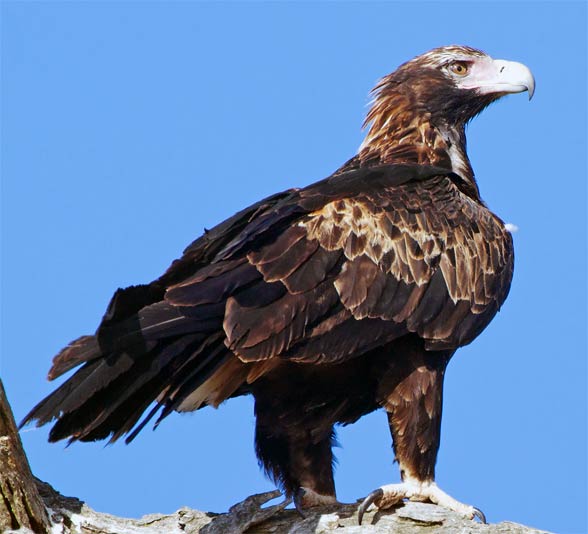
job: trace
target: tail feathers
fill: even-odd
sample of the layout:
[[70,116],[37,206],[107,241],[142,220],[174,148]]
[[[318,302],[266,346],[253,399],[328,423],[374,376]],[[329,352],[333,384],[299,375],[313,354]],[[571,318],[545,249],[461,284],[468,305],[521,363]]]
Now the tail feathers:
[[90,375],[91,375],[100,362],[96,361],[87,364],[83,367],[72,377],[35,406],[24,418],[19,425],[20,428],[32,421],[36,421],[36,426],[41,426],[57,418],[61,412],[60,405],[68,399],[79,383],[84,381]]
[[[179,345],[190,344],[196,338],[198,343],[202,343],[207,334],[197,332],[203,329],[197,319],[183,317],[177,310],[166,310],[167,316],[160,310],[146,311],[145,316],[128,319],[125,324],[109,327],[99,331],[97,336],[84,336],[74,341],[56,356],[49,374],[49,379],[54,379],[82,363],[87,362],[79,371],[34,408],[24,421],[36,419],[40,426],[64,414],[78,410],[87,400],[116,381],[119,377],[133,369],[137,370],[138,362],[151,352],[161,355],[151,357],[156,368],[164,367],[167,363],[163,348],[180,333],[191,330],[199,333],[186,336],[186,341]],[[154,308],[163,308],[162,303],[150,306]],[[127,329],[127,334],[117,336],[120,331]],[[169,325],[170,321],[174,323],[173,327]],[[170,318],[170,311],[175,312]]]
[[[210,378],[197,387],[193,384],[186,383],[184,388],[188,395],[178,395],[174,409],[179,412],[194,411],[205,405],[217,407],[227,399],[235,395],[239,389],[242,394],[245,390],[252,366],[242,362],[236,355],[226,359],[222,365],[212,374]],[[277,360],[267,360],[260,363],[254,363],[253,367],[264,367],[255,371],[261,374],[269,367],[275,367]],[[267,361],[271,361],[271,365],[267,365]]]
[[219,328],[222,316],[202,319],[197,316],[192,317],[182,312],[182,309],[164,302],[158,302],[142,309],[136,314],[118,323],[112,324],[102,324],[97,331],[96,336],[102,353],[117,353],[133,347],[144,346],[150,342],[159,341],[177,336],[208,332]]
[[[56,419],[61,420],[66,419],[69,414],[76,414],[76,417],[84,412],[84,407],[88,401],[101,395],[103,391],[111,386],[122,375],[126,373],[132,368],[134,360],[127,352],[116,356],[110,355],[87,363],[57,389],[33,408],[21,423],[21,427],[32,420],[36,421],[38,427]],[[54,441],[68,436],[65,436],[49,440]],[[71,435],[75,433],[72,426]]]
[[[132,440],[151,418],[161,409],[156,425],[179,406],[192,392],[206,382],[231,355],[225,346],[222,325],[224,307],[222,301],[187,307],[174,306],[163,299],[163,289],[156,284],[133,287],[116,291],[96,335],[78,338],[56,356],[48,378],[53,379],[78,366],[79,370],[30,411],[20,425],[35,421],[38,426],[55,421],[48,440],[93,441],[108,438],[114,442],[125,434],[132,433],[127,440]],[[143,414],[154,401],[156,405],[134,432],[133,429]],[[236,389],[231,387],[227,394],[232,394]]]
[[67,386],[66,390],[47,404],[47,409],[51,409],[56,413],[70,413],[80,409],[85,402],[113,384],[132,369],[140,358],[142,354],[134,354],[129,351],[115,355],[110,355],[90,362],[83,367],[60,387],[55,393]]
[[84,362],[90,361],[98,357],[102,354],[99,345],[95,336],[83,336],[73,341],[54,358],[52,366],[48,374],[48,379],[53,380],[70,370]]
[[[176,398],[186,384],[191,381],[192,387],[198,387],[205,382],[225,360],[230,355],[222,342],[222,335],[215,338],[209,338],[204,342],[200,342],[193,352],[189,347],[184,357],[174,358],[168,370],[164,369],[163,376],[161,372],[153,376],[152,382],[153,388],[150,392],[146,385],[149,401],[136,411],[136,416],[126,424],[121,427],[113,436],[112,442],[125,434],[129,434],[125,442],[130,443],[161,408],[161,412],[154,426],[155,429],[165,417],[175,410],[178,403]],[[157,404],[138,425],[133,429],[139,418],[154,399]],[[159,391],[159,395],[153,395],[154,391]]]
[[173,382],[173,386],[166,395],[164,407],[156,422],[156,426],[173,411],[177,409],[184,399],[197,388],[208,380],[226,360],[230,355],[223,342],[224,335],[219,333],[216,339],[208,339],[208,346],[202,349],[204,353],[200,358],[192,358],[175,373]]
[[[94,441],[109,438],[111,443],[130,433],[127,442],[131,441],[155,414],[162,409],[156,425],[180,404],[184,398],[210,378],[230,354],[225,347],[220,333],[216,336],[194,334],[151,343],[148,352],[126,352],[114,354],[88,362],[54,392],[40,403],[26,416],[21,425],[36,419],[37,427],[56,419],[49,435],[50,442],[69,438],[70,443],[74,441]],[[143,413],[155,401],[156,405],[142,422],[133,430]]]
[[[206,340],[188,359],[184,359],[181,365],[174,366],[169,379],[165,381],[166,386],[161,388],[161,392],[156,398],[156,404],[153,408],[135,428],[131,431],[137,420],[136,420],[122,432],[113,437],[117,438],[124,433],[129,433],[125,442],[130,443],[156,414],[161,408],[161,412],[154,426],[155,429],[164,418],[168,416],[172,411],[177,410],[185,395],[184,390],[188,387],[190,391],[199,387],[207,381],[230,356],[222,341],[222,335],[218,335],[216,338],[212,337]],[[201,408],[198,406],[193,409]],[[147,406],[140,411],[142,412]]]
[[202,341],[202,336],[195,335],[184,337],[155,347],[151,353],[141,355],[128,370],[110,382],[102,389],[93,394],[84,396],[84,402],[77,408],[63,413],[50,432],[49,440],[54,441],[70,437],[70,441],[93,441],[109,438],[111,443],[130,431],[148,407],[172,383],[175,370],[183,362],[197,354]]
[[132,346],[143,344],[147,341],[211,329],[213,321],[220,322],[214,317],[208,317],[206,322],[200,316],[188,317],[178,308],[163,302],[153,303],[128,315],[129,305],[124,303],[134,294],[148,292],[150,286],[131,286],[133,287],[118,290],[113,297],[96,335],[92,336],[83,336],[73,341],[55,357],[48,375],[49,380],[53,380],[82,363],[91,361],[109,353],[122,351]]

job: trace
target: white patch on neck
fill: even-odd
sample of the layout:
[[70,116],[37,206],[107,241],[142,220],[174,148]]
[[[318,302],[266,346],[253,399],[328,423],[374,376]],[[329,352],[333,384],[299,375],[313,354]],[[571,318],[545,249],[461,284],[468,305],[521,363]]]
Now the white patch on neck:
[[460,143],[459,135],[453,130],[444,128],[440,128],[440,132],[448,146],[448,154],[450,158],[452,171],[464,178],[468,176],[469,172],[469,166],[467,160],[467,156],[459,149]]

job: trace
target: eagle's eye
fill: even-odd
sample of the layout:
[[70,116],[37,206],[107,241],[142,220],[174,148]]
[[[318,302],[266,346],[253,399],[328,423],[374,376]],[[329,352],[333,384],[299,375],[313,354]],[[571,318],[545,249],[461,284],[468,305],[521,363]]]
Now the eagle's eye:
[[451,63],[448,68],[452,73],[457,75],[460,76],[465,76],[468,72],[468,65],[466,62],[460,61],[456,61],[452,63]]

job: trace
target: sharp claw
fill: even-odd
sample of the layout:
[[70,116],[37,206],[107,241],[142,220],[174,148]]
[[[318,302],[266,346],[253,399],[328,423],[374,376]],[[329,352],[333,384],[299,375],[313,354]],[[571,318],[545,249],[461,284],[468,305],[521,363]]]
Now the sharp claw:
[[474,508],[474,518],[477,517],[480,521],[481,523],[486,524],[487,524],[486,518],[483,512],[477,508]]
[[296,492],[293,498],[293,501],[296,509],[300,516],[305,520],[306,516],[303,511],[303,508],[301,502],[302,499],[305,494],[305,490],[303,488],[299,488]]
[[372,503],[379,501],[383,497],[384,493],[382,489],[378,488],[370,493],[364,500],[361,504],[358,509],[358,522],[361,526],[364,514]]

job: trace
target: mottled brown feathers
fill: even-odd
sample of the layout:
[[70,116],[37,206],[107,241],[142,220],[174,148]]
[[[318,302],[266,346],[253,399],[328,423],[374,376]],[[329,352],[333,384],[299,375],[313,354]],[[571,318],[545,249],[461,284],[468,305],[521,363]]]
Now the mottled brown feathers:
[[[174,280],[174,267],[186,272],[189,265],[197,266],[192,274],[168,287],[164,300],[140,308],[134,315],[127,293],[159,296],[158,291],[135,288],[118,291],[96,336],[84,336],[65,349],[54,361],[52,376],[85,361],[116,362],[107,375],[99,364],[76,388],[78,404],[61,399],[61,409],[81,409],[84,397],[99,393],[106,398],[124,385],[124,394],[117,402],[142,409],[150,399],[169,407],[222,403],[221,391],[230,396],[264,373],[225,363],[231,352],[245,363],[280,358],[301,362],[338,362],[389,342],[411,331],[419,334],[430,348],[455,348],[471,341],[486,325],[506,297],[512,272],[511,240],[502,223],[483,206],[460,190],[458,177],[431,168],[428,175],[415,172],[412,181],[410,165],[377,167],[372,176],[362,171],[348,171],[315,186],[270,199],[243,222],[237,221],[231,235],[217,234],[227,244],[217,252],[218,260],[198,266],[195,245],[165,275]],[[214,371],[223,374],[233,368],[238,384],[221,390],[215,385]],[[94,428],[99,421],[94,419],[75,433],[81,438],[106,436]],[[214,229],[204,238],[210,241],[199,250],[201,256],[217,244],[211,239],[220,230]],[[41,410],[44,423],[59,403],[50,403]],[[145,352],[155,358],[148,368],[135,355]],[[132,377],[141,369],[142,386]],[[54,400],[64,396],[61,387]],[[109,421],[107,412],[99,420]],[[317,196],[314,189],[327,191]]]
[[56,356],[49,375],[52,379],[78,366],[79,370],[30,412],[24,421],[36,420],[40,425],[54,420],[50,440],[132,439],[159,412],[157,423],[174,410],[185,411],[218,405],[230,397],[252,393],[256,400],[256,448],[265,469],[292,496],[303,486],[319,494],[334,496],[332,469],[333,424],[348,424],[381,405],[388,409],[397,457],[409,475],[432,480],[439,439],[443,370],[457,347],[471,342],[487,325],[507,297],[513,269],[512,241],[502,222],[483,205],[465,149],[465,123],[493,99],[457,88],[442,70],[448,61],[465,57],[473,61],[486,55],[466,47],[445,47],[416,58],[381,80],[374,92],[374,101],[365,121],[369,130],[358,154],[329,177],[310,186],[273,195],[236,214],[194,241],[156,282],[117,290],[95,335],[80,337]]

